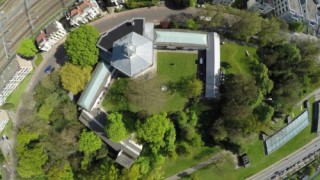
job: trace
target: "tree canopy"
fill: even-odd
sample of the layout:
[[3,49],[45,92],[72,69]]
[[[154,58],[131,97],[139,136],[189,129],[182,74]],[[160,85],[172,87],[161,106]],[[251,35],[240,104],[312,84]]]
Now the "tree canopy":
[[127,137],[129,133],[128,132],[126,128],[122,118],[123,118],[122,114],[115,112],[114,113],[110,113],[107,118],[107,123],[106,127],[105,132],[108,138],[110,138],[112,141],[117,142]]
[[102,142],[101,140],[94,132],[90,131],[83,131],[80,136],[79,143],[79,150],[87,154],[93,153],[94,152],[102,147]]
[[35,45],[35,43],[32,39],[28,38],[27,39],[23,39],[20,43],[19,47],[17,49],[17,54],[18,54],[23,57],[29,59],[33,58],[36,54],[38,51],[38,50]]
[[90,79],[91,78],[91,74],[92,68],[89,66],[81,67],[83,68],[74,65],[70,63],[66,63],[61,69],[59,72],[61,79],[62,85],[64,89],[69,91],[74,94],[78,94],[79,92],[83,90],[86,84]]
[[70,58],[70,62],[75,65],[83,66],[92,66],[97,63],[98,59],[98,54],[99,52],[97,47],[96,46],[97,41],[99,37],[99,32],[93,27],[89,25],[81,25],[81,26],[68,34],[65,44],[65,48],[68,56]]

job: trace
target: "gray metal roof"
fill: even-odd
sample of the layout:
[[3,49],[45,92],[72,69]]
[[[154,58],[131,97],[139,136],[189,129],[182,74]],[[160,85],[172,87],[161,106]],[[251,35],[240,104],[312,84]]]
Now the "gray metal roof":
[[151,40],[144,37],[134,32],[132,32],[127,35],[119,39],[114,43],[113,48],[111,63],[111,65],[123,73],[131,77],[135,76],[149,67],[153,64],[153,43]]
[[58,31],[59,31],[58,26],[56,21],[54,21],[48,25],[45,29],[47,36],[48,37],[50,37],[50,35]]
[[113,68],[109,65],[107,65],[103,62],[99,62],[94,71],[92,77],[90,81],[83,92],[82,92],[80,97],[77,103],[78,105],[87,110],[91,111],[96,100],[99,96],[103,89],[105,84],[106,84],[107,80],[111,75],[112,77],[112,72]]
[[127,139],[119,142],[114,142],[107,138],[104,130],[105,126],[100,123],[91,113],[86,111],[87,110],[82,110],[79,119],[83,124],[92,130],[107,144],[114,150],[119,152],[115,162],[119,163],[122,166],[127,168],[131,168],[130,167],[139,156],[141,152],[142,148],[136,147],[138,146],[132,143],[131,142],[132,136]]
[[267,154],[269,154],[273,152],[282,146],[297,135],[299,133],[306,127],[308,126],[309,122],[308,112],[306,109],[304,112],[299,115],[296,119],[286,126],[276,133],[274,134],[265,141],[266,151]]
[[162,30],[157,29],[156,31],[155,29],[155,39],[154,41],[155,45],[160,46],[167,46],[184,47],[188,47],[205,48],[208,46],[207,39],[207,33],[205,32],[184,31],[165,30],[161,29]]
[[206,50],[206,72],[205,93],[205,97],[208,98],[218,98],[219,96],[220,76],[220,39],[218,34],[216,33],[212,32],[208,33],[208,47]]

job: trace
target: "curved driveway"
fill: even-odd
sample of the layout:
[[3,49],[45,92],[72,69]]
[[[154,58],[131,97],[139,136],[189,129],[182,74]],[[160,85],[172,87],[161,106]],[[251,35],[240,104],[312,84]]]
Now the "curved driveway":
[[155,6],[155,7],[146,8],[142,8],[131,10],[126,11],[118,13],[106,14],[105,16],[98,20],[91,23],[90,24],[98,29],[99,32],[102,33],[126,20],[131,19],[134,17],[141,17],[145,18],[147,22],[153,22],[157,23],[161,21],[162,20],[166,19],[171,15],[183,13],[192,14],[196,14],[197,10],[198,9],[192,8],[191,8],[180,10],[173,10],[163,6],[157,7],[159,6]]

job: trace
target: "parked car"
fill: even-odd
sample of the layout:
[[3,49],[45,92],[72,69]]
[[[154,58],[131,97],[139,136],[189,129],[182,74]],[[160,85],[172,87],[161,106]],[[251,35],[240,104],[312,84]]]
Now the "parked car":
[[52,68],[52,65],[49,65],[45,68],[44,73],[46,73],[46,74],[51,72]]

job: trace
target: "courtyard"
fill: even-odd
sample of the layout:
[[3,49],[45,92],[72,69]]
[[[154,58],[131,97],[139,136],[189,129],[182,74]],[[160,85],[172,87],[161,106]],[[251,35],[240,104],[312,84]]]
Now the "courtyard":
[[[171,52],[167,51],[165,52],[157,52],[157,70],[155,74],[151,72],[147,74],[137,78],[133,79],[127,79],[128,81],[126,92],[123,93],[129,100],[129,110],[136,112],[141,111],[145,111],[149,113],[168,112],[179,111],[183,109],[188,100],[187,98],[183,97],[177,92],[172,92],[168,89],[167,91],[162,91],[161,87],[168,84],[170,82],[176,82],[183,78],[194,76],[196,76],[197,66],[197,51],[191,52]],[[104,107],[109,111],[117,111],[120,109],[117,107],[106,98],[103,103]]]

